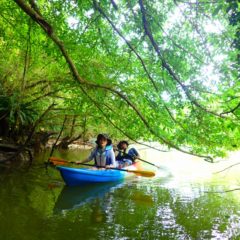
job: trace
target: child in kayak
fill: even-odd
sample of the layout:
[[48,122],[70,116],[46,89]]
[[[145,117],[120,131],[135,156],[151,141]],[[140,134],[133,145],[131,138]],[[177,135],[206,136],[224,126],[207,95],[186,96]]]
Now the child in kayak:
[[117,150],[118,153],[116,157],[117,162],[117,166],[120,168],[128,166],[134,163],[137,158],[140,158],[140,156],[136,149],[134,148],[132,148],[128,149],[129,143],[127,141],[123,140],[124,141],[120,141],[117,146],[118,149]]
[[90,161],[94,159],[95,163],[95,166],[99,168],[99,167],[110,168],[114,168],[116,167],[116,163],[115,156],[112,145],[112,142],[110,138],[105,134],[99,134],[97,137],[96,144],[98,145],[93,150],[88,158],[82,161],[78,161],[75,163],[85,163]]

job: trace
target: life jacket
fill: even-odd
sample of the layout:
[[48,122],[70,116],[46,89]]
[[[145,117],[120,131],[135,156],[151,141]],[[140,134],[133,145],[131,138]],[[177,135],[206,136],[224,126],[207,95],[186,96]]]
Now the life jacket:
[[125,159],[129,159],[133,161],[134,159],[132,158],[138,154],[136,150],[133,148],[127,148],[125,152],[121,150],[119,150],[119,152],[116,158],[119,162],[119,160],[121,161]]
[[127,155],[127,150],[124,152],[123,150],[119,150],[118,148],[118,151],[117,149],[118,153],[116,157],[116,160],[121,161],[125,158],[125,160],[128,156]]
[[101,167],[106,167],[104,166],[113,164],[113,162],[111,156],[112,145],[109,145],[103,150],[99,148],[96,148],[94,155],[95,155],[94,159],[95,163],[96,166]]

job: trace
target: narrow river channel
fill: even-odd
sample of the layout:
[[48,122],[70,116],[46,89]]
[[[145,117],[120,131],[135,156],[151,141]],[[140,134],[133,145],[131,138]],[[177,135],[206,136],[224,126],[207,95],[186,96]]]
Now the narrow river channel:
[[[151,150],[145,150],[141,154],[146,160],[151,161],[161,166],[155,178],[134,177],[126,181],[108,184],[89,185],[82,187],[66,187],[57,170],[50,167],[46,170],[43,163],[46,159],[47,154],[39,155],[30,169],[18,169],[0,168],[0,240],[35,240],[39,239],[50,240],[107,239],[209,239],[240,239],[240,190],[226,192],[240,186],[238,170],[228,170],[218,174],[213,174],[234,162],[214,164],[176,152],[162,153]],[[69,160],[82,159],[88,155],[89,150],[70,150],[66,152],[57,153],[59,157]],[[149,170],[157,170],[145,163],[143,167]]]

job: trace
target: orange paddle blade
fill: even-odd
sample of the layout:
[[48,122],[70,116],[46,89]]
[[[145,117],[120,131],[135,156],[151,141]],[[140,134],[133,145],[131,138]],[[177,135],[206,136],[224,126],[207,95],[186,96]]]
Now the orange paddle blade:
[[49,163],[50,162],[54,165],[65,165],[69,164],[69,162],[65,160],[55,157],[50,157],[49,159]]
[[155,172],[149,171],[135,170],[127,170],[127,172],[130,172],[135,174],[139,176],[150,177],[154,177],[155,176]]

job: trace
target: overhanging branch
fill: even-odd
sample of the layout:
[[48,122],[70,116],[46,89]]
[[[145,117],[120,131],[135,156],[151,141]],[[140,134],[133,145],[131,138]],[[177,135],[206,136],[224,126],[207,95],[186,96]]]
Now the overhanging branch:
[[97,84],[87,81],[80,76],[76,67],[70,56],[64,46],[63,42],[56,36],[52,27],[46,20],[27,4],[26,4],[24,0],[14,0],[25,13],[31,17],[34,21],[38,23],[47,34],[57,46],[59,48],[67,63],[75,80],[79,82],[80,83],[80,87],[83,92],[84,90],[82,85],[85,85],[89,87],[93,87],[99,89],[104,89],[111,92],[116,95],[122,99],[133,109],[136,114],[141,120],[145,126],[146,126],[150,133],[157,137],[161,142],[184,153],[190,154],[195,156],[207,158],[211,158],[211,157],[203,155],[194,154],[182,149],[158,134],[149,124],[148,122],[138,108],[121,92],[114,89],[109,86],[101,85]]
[[138,59],[140,62],[143,68],[149,79],[153,85],[156,91],[158,92],[158,88],[154,80],[151,76],[142,58],[136,50],[129,41],[125,38],[121,32],[110,19],[105,13],[96,0],[93,0],[94,5],[95,9],[97,9],[104,17],[109,23],[117,34],[122,38],[127,45],[132,51]]
[[150,41],[160,60],[161,60],[162,66],[168,73],[172,78],[174,80],[175,80],[184,92],[190,102],[200,109],[207,113],[223,118],[223,116],[212,111],[208,110],[199,103],[198,102],[190,93],[187,86],[183,84],[177,75],[173,70],[169,64],[168,64],[164,58],[160,49],[154,38],[150,28],[149,24],[147,20],[146,14],[146,10],[145,8],[142,0],[139,0],[139,5],[141,10],[143,27],[144,27],[144,30]]

